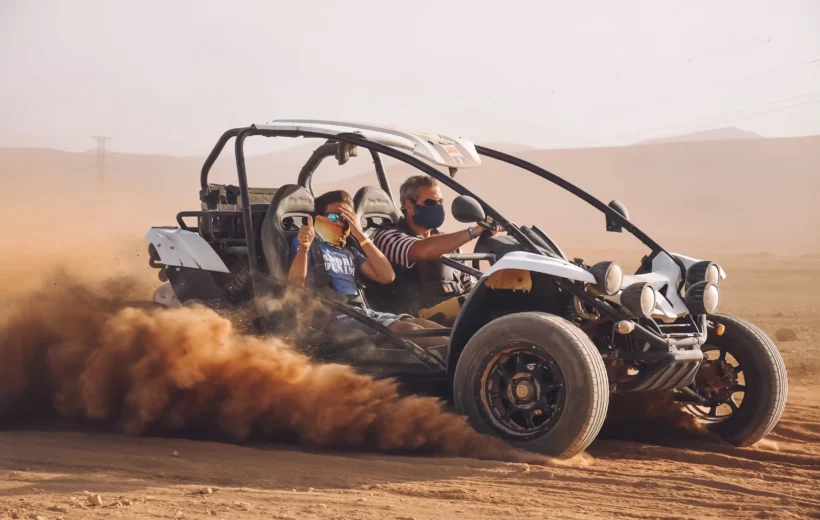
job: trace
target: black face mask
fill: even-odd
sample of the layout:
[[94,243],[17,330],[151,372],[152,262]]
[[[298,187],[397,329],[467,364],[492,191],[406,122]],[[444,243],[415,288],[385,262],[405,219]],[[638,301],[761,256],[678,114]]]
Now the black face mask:
[[413,220],[417,225],[430,230],[438,228],[444,223],[445,217],[445,210],[443,205],[439,204],[431,206],[420,205],[416,204],[414,208]]

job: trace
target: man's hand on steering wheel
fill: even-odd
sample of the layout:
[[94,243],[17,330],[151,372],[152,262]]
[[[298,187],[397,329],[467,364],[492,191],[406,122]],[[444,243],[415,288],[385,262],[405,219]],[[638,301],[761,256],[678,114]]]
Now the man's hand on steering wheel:
[[495,236],[499,232],[504,231],[504,227],[502,226],[495,225],[491,216],[487,216],[484,221],[479,222],[478,225],[473,228],[474,234],[477,236],[482,235]]

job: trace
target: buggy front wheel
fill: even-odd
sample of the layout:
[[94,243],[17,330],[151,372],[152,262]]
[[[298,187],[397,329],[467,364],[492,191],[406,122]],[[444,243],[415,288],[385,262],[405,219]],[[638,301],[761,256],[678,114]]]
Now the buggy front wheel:
[[687,410],[706,424],[710,431],[716,434],[728,443],[741,447],[750,446],[764,438],[777,424],[784,410],[788,391],[788,379],[783,361],[775,345],[767,335],[749,322],[726,315],[716,315],[709,318],[725,326],[725,332],[720,336],[711,333],[702,348],[707,358],[700,367],[692,388],[702,399],[703,403],[687,405]]
[[457,363],[454,380],[454,401],[458,412],[466,416],[476,430],[499,437],[520,448],[560,458],[569,458],[583,451],[595,439],[606,417],[609,395],[607,375],[600,355],[591,340],[575,325],[557,316],[542,313],[529,312],[508,315],[492,321],[479,330],[468,342]]

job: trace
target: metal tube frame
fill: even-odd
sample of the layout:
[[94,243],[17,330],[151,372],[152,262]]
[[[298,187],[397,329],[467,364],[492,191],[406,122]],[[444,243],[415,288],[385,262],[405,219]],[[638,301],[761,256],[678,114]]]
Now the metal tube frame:
[[[298,185],[303,187],[313,194],[312,183],[312,179],[315,172],[324,159],[335,155],[339,142],[333,139],[329,139],[322,145],[315,150],[300,171],[297,181]],[[381,189],[385,191],[391,199],[393,198],[392,191],[386,176],[380,156],[376,151],[369,150],[373,161],[378,181]]]
[[653,253],[666,252],[663,247],[653,240],[640,229],[620,214],[601,201],[585,191],[555,174],[514,156],[482,146],[476,146],[477,153],[526,170],[560,187],[581,199],[614,220],[653,251]]
[[[345,133],[332,136],[329,140],[346,142],[370,150],[382,188],[390,194],[389,187],[379,154],[383,154],[401,161],[434,178],[460,195],[472,196],[482,207],[487,215],[503,226],[529,252],[541,255],[545,254],[513,223],[509,221],[485,201],[448,175],[438,170],[424,161],[385,145],[371,141],[357,134]],[[253,126],[228,130],[220,138],[203,165],[200,177],[202,200],[209,195],[208,175],[212,166],[229,140],[235,137],[235,155],[242,207],[242,213],[246,236],[251,237],[247,242],[249,265],[253,271],[257,271],[258,258],[256,245],[253,239],[253,218],[249,200],[247,174],[244,153],[244,141],[248,136],[283,137],[329,138],[328,134],[304,131],[260,130]],[[666,251],[661,246],[619,213],[590,194],[558,176],[533,164],[513,156],[486,147],[475,146],[479,155],[486,156],[529,171],[577,196],[618,223],[651,249],[654,255]],[[395,342],[409,349],[426,365],[439,364],[437,359],[417,345],[344,305],[328,300],[332,307],[388,336]],[[572,282],[559,281],[559,286],[564,290],[582,299],[612,319],[617,321],[627,318],[607,303],[594,298]],[[658,348],[668,347],[682,342],[665,338],[637,324],[633,333]],[[300,174],[300,182],[308,182],[313,171],[304,176]],[[685,268],[681,262],[675,259],[684,274]]]

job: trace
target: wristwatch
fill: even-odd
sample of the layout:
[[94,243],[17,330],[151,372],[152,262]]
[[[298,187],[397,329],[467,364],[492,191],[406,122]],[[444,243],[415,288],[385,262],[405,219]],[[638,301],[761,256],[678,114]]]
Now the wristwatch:
[[472,241],[475,237],[472,227],[469,227],[467,230],[470,236],[470,238]]

